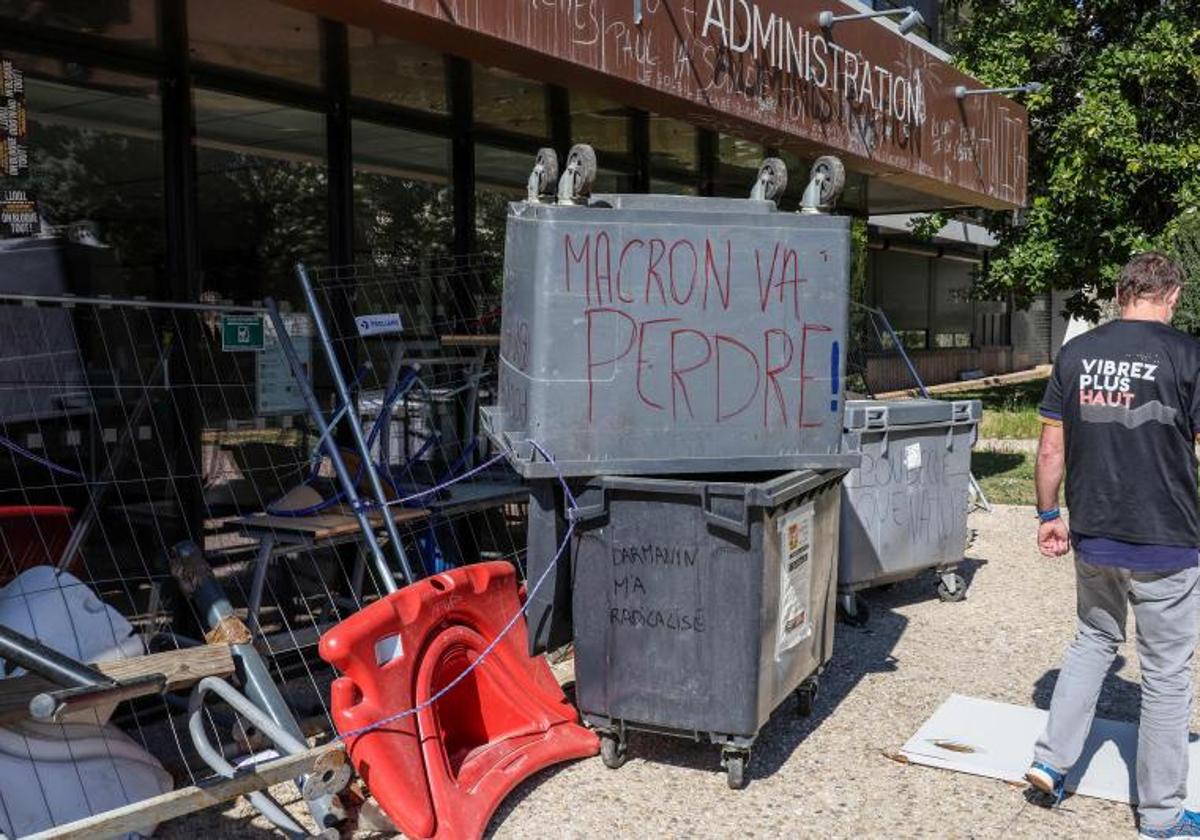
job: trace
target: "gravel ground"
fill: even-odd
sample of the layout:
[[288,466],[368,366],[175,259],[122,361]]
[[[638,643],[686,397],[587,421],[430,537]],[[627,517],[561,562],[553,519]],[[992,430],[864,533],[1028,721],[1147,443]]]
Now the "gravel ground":
[[[598,758],[554,768],[528,781],[503,803],[488,832],[495,838],[642,837],[959,837],[1134,836],[1133,816],[1128,806],[1074,796],[1055,812],[1027,802],[1024,790],[997,781],[898,763],[884,755],[899,748],[952,692],[1019,704],[1047,705],[1062,652],[1074,630],[1073,572],[1070,560],[1045,561],[1034,548],[1034,519],[1028,507],[998,507],[991,513],[973,513],[970,525],[979,531],[964,571],[972,582],[966,602],[945,605],[933,597],[933,577],[925,576],[867,596],[873,613],[866,628],[838,626],[834,658],[826,673],[813,717],[800,720],[786,704],[763,730],[748,771],[749,788],[737,792],[727,789],[716,748],[658,736],[631,735],[629,762],[619,771],[606,770]],[[249,821],[244,803],[199,814],[162,826],[161,835],[170,838],[267,836],[262,818]],[[1136,720],[1138,699],[1136,655],[1126,644],[1102,697],[1099,715],[1117,719]]]

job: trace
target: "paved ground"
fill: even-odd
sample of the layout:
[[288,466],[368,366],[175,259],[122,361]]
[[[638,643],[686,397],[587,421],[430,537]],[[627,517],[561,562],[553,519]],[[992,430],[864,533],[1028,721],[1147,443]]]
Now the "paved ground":
[[[963,604],[942,604],[932,597],[933,581],[927,576],[869,596],[873,617],[863,630],[839,625],[835,658],[828,669],[814,717],[800,720],[785,706],[762,733],[744,792],[727,790],[715,749],[657,736],[632,737],[630,762],[617,772],[605,769],[598,758],[551,770],[529,781],[502,805],[489,832],[495,838],[638,837],[960,837],[1135,836],[1129,807],[1075,797],[1055,813],[1027,803],[1023,790],[995,781],[897,763],[884,754],[898,748],[949,694],[956,692],[1013,703],[1046,705],[1063,648],[1073,631],[1073,593],[1070,561],[1044,561],[1033,548],[1034,520],[1029,508],[1004,507],[971,517],[979,536],[969,554],[970,596]],[[165,837],[261,836],[266,824],[242,820],[243,805],[224,811],[217,809],[162,827]],[[1138,697],[1136,658],[1127,644],[1101,703],[1101,716],[1136,720]]]

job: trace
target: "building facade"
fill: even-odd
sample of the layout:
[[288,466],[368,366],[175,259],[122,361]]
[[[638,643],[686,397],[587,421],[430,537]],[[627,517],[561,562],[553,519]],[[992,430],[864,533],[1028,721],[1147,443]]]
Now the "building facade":
[[[841,210],[867,220],[948,207],[1017,208],[1025,202],[1026,116],[1020,105],[996,94],[955,99],[954,87],[979,88],[927,40],[939,32],[936,3],[923,4],[928,25],[903,36],[889,19],[818,24],[820,11],[854,14],[872,6],[840,0],[540,0],[521,3],[477,0],[294,0],[76,0],[51,3],[0,2],[0,56],[23,73],[24,166],[1,177],[5,191],[23,190],[36,201],[43,229],[100,243],[107,254],[79,275],[80,293],[236,300],[295,297],[291,268],[297,260],[338,266],[382,258],[497,260],[502,252],[505,204],[522,196],[535,151],[586,142],[597,149],[597,190],[746,196],[764,155],[783,156],[793,177],[784,208],[796,208],[811,161],[821,153],[842,156],[849,173]],[[972,364],[993,372],[1043,359],[1019,349],[1019,320],[1006,301],[987,306],[969,295],[972,271],[984,267],[988,242],[941,243],[924,254],[900,232],[871,223],[870,301],[886,310],[913,351],[947,356],[977,350]]]

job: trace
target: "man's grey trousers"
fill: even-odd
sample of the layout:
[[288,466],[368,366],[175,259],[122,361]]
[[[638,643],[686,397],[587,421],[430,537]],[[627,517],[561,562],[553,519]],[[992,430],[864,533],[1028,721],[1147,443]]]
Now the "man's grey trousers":
[[1175,824],[1181,813],[1186,794],[1193,652],[1200,627],[1200,568],[1164,573],[1131,571],[1112,567],[1092,565],[1076,559],[1078,631],[1065,656],[1053,695],[1047,727],[1035,746],[1034,760],[1067,772],[1079,758],[1090,730],[1101,687],[1120,643],[1124,641],[1128,605],[1133,606],[1142,687],[1136,774],[1139,813],[1143,828],[1161,828]]

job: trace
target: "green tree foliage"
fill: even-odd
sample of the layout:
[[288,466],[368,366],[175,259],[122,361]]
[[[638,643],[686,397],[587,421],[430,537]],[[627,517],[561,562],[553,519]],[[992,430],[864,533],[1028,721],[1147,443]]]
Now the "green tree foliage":
[[1194,335],[1200,335],[1200,210],[1192,208],[1183,212],[1169,227],[1164,239],[1164,249],[1181,263],[1189,279],[1174,318],[1175,326]]
[[1133,252],[1162,246],[1180,217],[1200,203],[1200,4],[1193,0],[949,0],[950,7],[971,5],[956,33],[952,49],[963,68],[986,83],[1000,86],[1042,81],[1043,91],[1025,97],[1030,114],[1029,209],[1022,213],[990,213],[987,222],[1000,239],[982,292],[1012,292],[1019,302],[1051,288],[1082,289],[1067,305],[1072,312],[1094,316],[1097,301],[1110,297],[1121,266]]

